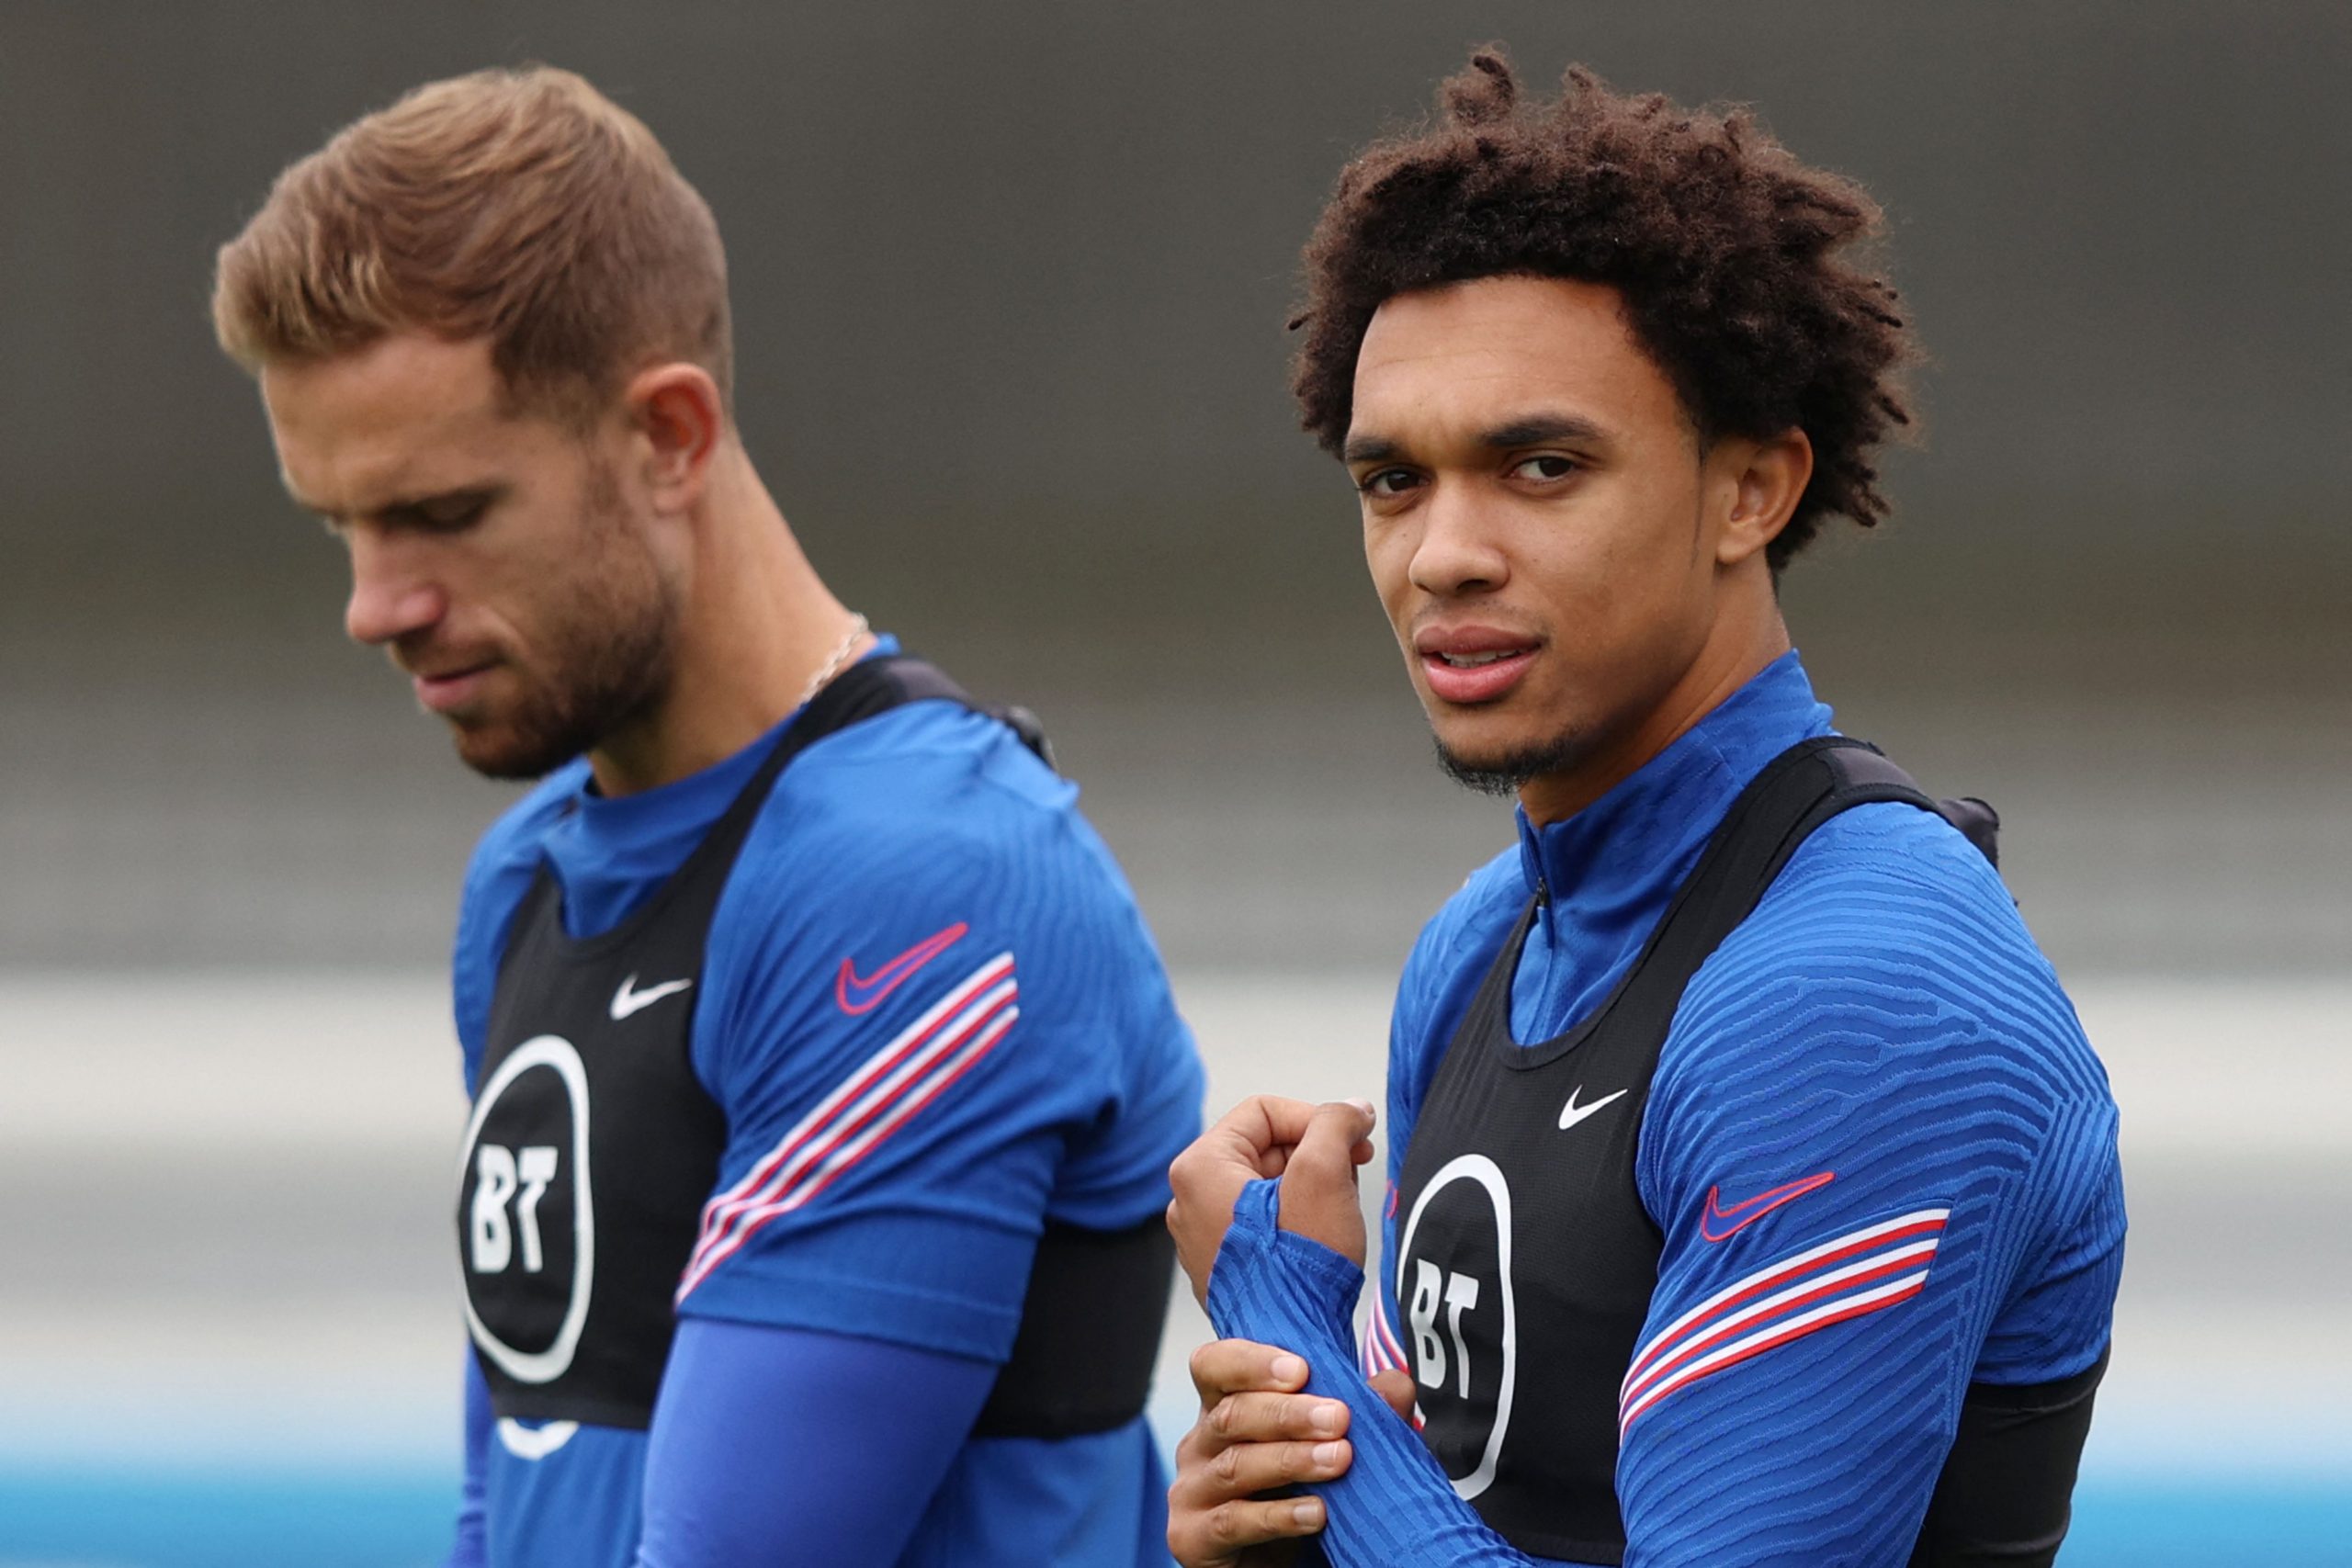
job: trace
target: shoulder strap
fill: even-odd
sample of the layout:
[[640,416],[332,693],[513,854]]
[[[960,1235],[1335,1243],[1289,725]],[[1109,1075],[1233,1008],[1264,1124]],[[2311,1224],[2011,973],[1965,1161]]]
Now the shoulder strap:
[[1050,745],[1035,715],[1020,705],[982,704],[934,665],[910,655],[896,654],[869,657],[840,673],[812,699],[793,728],[809,730],[796,750],[828,734],[910,702],[933,699],[948,701],[1006,724],[1031,751],[1050,767],[1053,763]]
[[1771,761],[1737,798],[1691,875],[1675,897],[1640,964],[1675,976],[1676,999],[1688,978],[1753,908],[1807,836],[1828,819],[1859,805],[1900,801],[1947,818],[1991,859],[1997,818],[1982,803],[1955,803],[1949,808],[1925,794],[1904,770],[1865,741],[1828,735],[1799,743]]
[[1560,1043],[1585,1040],[1613,1014],[1621,1026],[1639,1019],[1662,1041],[1690,977],[1750,912],[1804,840],[1826,820],[1859,805],[1897,800],[1942,816],[1996,864],[1997,817],[1982,800],[1939,801],[1926,795],[1903,770],[1866,742],[1838,735],[1803,740],[1771,761],[1736,799],[1692,872],[1679,890],[1624,980],[1589,1021]]
[[934,699],[947,701],[1006,723],[1033,752],[1051,767],[1050,749],[1035,718],[1024,709],[982,705],[936,667],[911,655],[888,654],[865,658],[835,676],[799,712],[695,853],[699,856],[732,858],[785,768],[801,752],[830,735],[911,702]]

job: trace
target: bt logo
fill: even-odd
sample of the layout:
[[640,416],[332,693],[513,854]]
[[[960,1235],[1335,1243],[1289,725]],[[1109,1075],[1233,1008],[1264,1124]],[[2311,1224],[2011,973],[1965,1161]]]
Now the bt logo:
[[[537,1215],[539,1201],[559,1170],[559,1151],[552,1145],[532,1145],[514,1150],[486,1142],[476,1146],[476,1179],[469,1208],[469,1255],[472,1270],[481,1274],[502,1273],[510,1266],[516,1229],[521,1233],[524,1269],[534,1274],[542,1270],[544,1260]],[[520,1190],[511,1225],[506,1207]]]
[[1458,1370],[1458,1397],[1469,1399],[1471,1375],[1468,1348],[1463,1337],[1462,1317],[1464,1312],[1476,1308],[1480,1295],[1479,1280],[1467,1273],[1442,1274],[1436,1265],[1425,1259],[1414,1259],[1415,1283],[1408,1312],[1408,1322],[1415,1337],[1414,1365],[1418,1382],[1433,1390],[1445,1386],[1448,1363],[1446,1348],[1434,1332],[1441,1295],[1448,1313],[1447,1325],[1453,1347],[1453,1366]]

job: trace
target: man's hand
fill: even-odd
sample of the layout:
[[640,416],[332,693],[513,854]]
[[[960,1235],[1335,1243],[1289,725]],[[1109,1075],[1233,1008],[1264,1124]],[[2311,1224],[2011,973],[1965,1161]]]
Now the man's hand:
[[1198,1298],[1205,1300],[1209,1276],[1241,1190],[1252,1180],[1282,1178],[1280,1224],[1311,1238],[1363,1266],[1366,1237],[1355,1190],[1355,1168],[1372,1159],[1373,1108],[1365,1101],[1341,1101],[1317,1106],[1277,1096],[1252,1096],[1217,1122],[1172,1162],[1170,1173],[1173,1196],[1167,1217],[1180,1259]]
[[1346,1100],[1316,1106],[1306,1130],[1289,1155],[1279,1185],[1278,1223],[1282,1229],[1313,1239],[1363,1269],[1367,1257],[1367,1236],[1358,1192],[1357,1170],[1374,1157],[1370,1136],[1376,1118],[1373,1106],[1365,1100]]
[[[1170,1492],[1169,1546],[1183,1568],[1277,1568],[1295,1557],[1295,1539],[1318,1532],[1325,1523],[1322,1501],[1310,1495],[1263,1499],[1252,1494],[1338,1477],[1349,1467],[1352,1450],[1344,1438],[1351,1416],[1346,1404],[1301,1393],[1309,1371],[1302,1359],[1278,1348],[1239,1339],[1205,1344],[1192,1356],[1191,1371],[1202,1402],[1202,1415],[1176,1450],[1177,1475]],[[1393,1370],[1375,1376],[1372,1385],[1400,1418],[1409,1418],[1414,1404],[1409,1376]]]
[[1192,1357],[1191,1372],[1202,1403],[1200,1418],[1176,1448],[1176,1477],[1169,1495],[1169,1546],[1182,1568],[1272,1568],[1294,1560],[1295,1539],[1318,1532],[1324,1524],[1324,1504],[1312,1496],[1259,1499],[1252,1495],[1341,1474],[1351,1456],[1344,1438],[1351,1414],[1343,1403],[1303,1394],[1308,1369],[1302,1358],[1275,1347],[1237,1339],[1202,1346]]

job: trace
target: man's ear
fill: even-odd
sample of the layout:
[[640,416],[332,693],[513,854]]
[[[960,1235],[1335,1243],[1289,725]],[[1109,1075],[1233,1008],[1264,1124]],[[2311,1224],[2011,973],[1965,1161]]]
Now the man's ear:
[[1765,442],[1743,440],[1725,443],[1721,454],[1730,468],[1731,503],[1716,544],[1716,560],[1722,566],[1737,565],[1762,551],[1785,527],[1802,498],[1813,472],[1814,459],[1810,440],[1802,430],[1793,427]]
[[726,424],[723,402],[715,381],[705,368],[688,363],[673,362],[650,367],[634,377],[624,392],[623,405],[636,436],[647,491],[662,511],[688,511],[700,501]]

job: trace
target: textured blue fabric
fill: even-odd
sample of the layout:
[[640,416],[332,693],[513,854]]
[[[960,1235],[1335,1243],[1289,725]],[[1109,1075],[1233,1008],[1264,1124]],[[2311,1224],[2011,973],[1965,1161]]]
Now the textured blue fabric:
[[[1969,1382],[2035,1382],[2082,1371],[2107,1344],[2124,1229],[2114,1103],[2070,1007],[1990,865],[1942,819],[1905,805],[1850,809],[1808,838],[1752,915],[1693,977],[1663,1049],[1643,1125],[1636,1175],[1643,1201],[1667,1239],[1644,1345],[1714,1295],[1809,1251],[1902,1214],[1950,1209],[1917,1294],[1770,1348],[1668,1393],[1627,1428],[1616,1480],[1629,1535],[1628,1564],[1899,1562],[1908,1555]],[[1541,875],[1552,897],[1513,976],[1512,1032],[1529,1045],[1557,1036],[1584,1018],[1623,974],[1737,792],[1778,752],[1829,726],[1793,653],[1777,661],[1611,794],[1567,822],[1521,830],[1519,846],[1480,869],[1429,926],[1406,966],[1392,1027],[1387,1121],[1392,1192],[1424,1095],[1469,999]],[[1489,1533],[1482,1554],[1433,1555],[1412,1544],[1476,1519],[1430,1467],[1382,1475],[1377,1462],[1330,1491],[1334,1521],[1354,1506],[1412,1520],[1364,1557],[1334,1537],[1334,1562],[1524,1562]],[[1235,1332],[1329,1358],[1330,1302],[1318,1320],[1254,1273],[1284,1270],[1287,1252],[1263,1251],[1225,1284]],[[1734,1229],[1709,1214],[1826,1172],[1831,1178]]]
[[493,1412],[489,1390],[475,1357],[469,1349],[465,1358],[463,1376],[463,1466],[458,1513],[453,1546],[443,1568],[487,1568],[486,1512],[486,1475],[493,1423]]
[[[1009,1353],[1035,1240],[1048,1218],[1105,1229],[1142,1224],[1166,1205],[1166,1165],[1198,1131],[1203,1086],[1198,1062],[1125,879],[1075,807],[1075,788],[1039,763],[1004,726],[949,703],[905,705],[818,741],[787,768],[752,828],[714,919],[690,1037],[694,1069],[728,1119],[718,1192],[743,1184],[834,1093],[967,983],[1018,987],[1009,1028],[933,1096],[894,1100],[908,1113],[833,1177],[792,1188],[796,1204],[748,1203],[740,1245],[690,1273],[681,1317],[846,1336],[994,1364]],[[453,992],[468,1085],[476,1080],[499,961],[516,905],[544,863],[558,875],[567,931],[589,937],[624,919],[681,863],[774,744],[774,732],[742,752],[678,784],[613,801],[594,795],[583,761],[557,771],[506,814],[476,850],[458,920]],[[1025,1551],[990,1556],[989,1542],[1104,1537],[1097,1497],[1126,1499],[1109,1562],[1165,1562],[1164,1547],[1129,1558],[1165,1528],[1161,1491],[1139,1484],[1154,1464],[1141,1425],[1049,1450],[1031,1440],[977,1439],[956,1450],[906,1549],[904,1562],[1033,1562]],[[586,1427],[540,1459],[491,1440],[483,1458],[491,1567],[627,1565],[637,1546],[646,1434]],[[815,1405],[777,1410],[772,1435],[786,1449],[842,1417]],[[935,949],[898,984],[849,988],[842,966],[865,981],[926,942]],[[929,1487],[900,1477],[899,1496],[911,1508]]]
[[1219,1335],[1282,1345],[1299,1353],[1310,1367],[1306,1393],[1344,1401],[1350,1407],[1351,1467],[1340,1479],[1310,1487],[1327,1500],[1327,1527],[1317,1539],[1332,1568],[1371,1568],[1382,1564],[1459,1564],[1490,1568],[1535,1562],[1488,1530],[1469,1505],[1456,1497],[1444,1473],[1416,1433],[1373,1392],[1350,1351],[1350,1323],[1365,1275],[1355,1264],[1319,1244],[1278,1228],[1279,1183],[1263,1179],[1245,1187],[1214,1265],[1205,1306]]
[[[807,1561],[843,1568],[886,1568],[898,1562],[922,1517],[906,1500],[935,1490],[987,1396],[996,1371],[991,1363],[840,1335],[691,1318],[680,1325],[650,1433],[645,1465],[646,1511],[637,1568],[741,1568],[741,1564]],[[826,1422],[778,1422],[778,1411],[827,1411]]]

